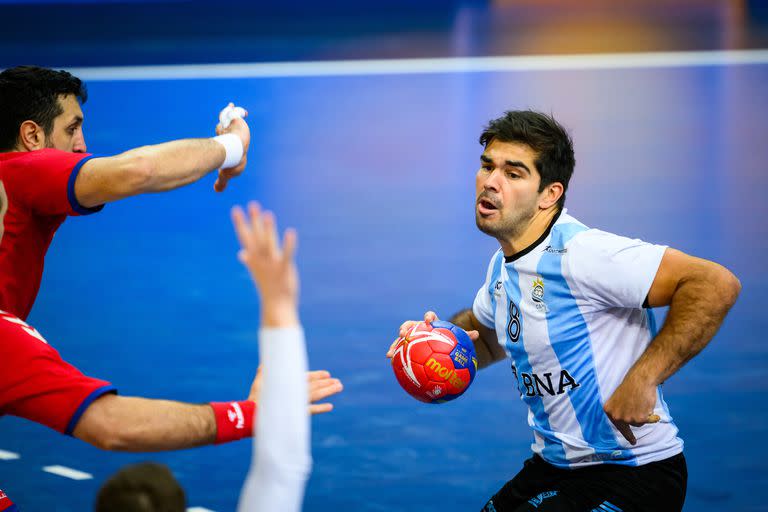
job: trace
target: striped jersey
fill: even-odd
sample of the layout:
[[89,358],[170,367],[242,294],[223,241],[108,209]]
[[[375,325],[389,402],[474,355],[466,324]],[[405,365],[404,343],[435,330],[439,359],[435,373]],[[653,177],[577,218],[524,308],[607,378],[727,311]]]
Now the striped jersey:
[[603,410],[603,406],[657,333],[653,312],[643,307],[666,247],[627,238],[587,227],[564,210],[541,237],[528,248],[508,258],[499,250],[492,256],[485,282],[476,295],[472,311],[482,324],[493,329],[511,361],[521,398],[528,407],[528,422],[534,433],[533,451],[556,467],[571,468],[604,463],[640,465],[670,457],[681,452],[683,445],[659,387],[654,412],[660,416],[660,422],[632,428],[638,444],[632,446],[614,426]]

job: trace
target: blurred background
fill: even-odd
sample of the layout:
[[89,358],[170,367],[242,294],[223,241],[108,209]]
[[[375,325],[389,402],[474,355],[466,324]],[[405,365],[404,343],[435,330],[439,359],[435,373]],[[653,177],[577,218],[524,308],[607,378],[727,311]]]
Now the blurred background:
[[[66,359],[90,375],[113,381],[122,394],[200,402],[245,398],[257,363],[258,304],[247,274],[235,260],[236,244],[229,222],[229,207],[255,198],[277,213],[279,224],[299,229],[302,308],[312,367],[332,370],[346,385],[333,413],[313,419],[314,470],[307,491],[304,510],[419,511],[476,510],[521,467],[533,439],[507,362],[482,371],[469,391],[456,402],[432,407],[415,401],[398,387],[384,354],[401,322],[433,309],[446,317],[471,304],[497,243],[475,229],[473,215],[474,178],[481,149],[476,140],[486,122],[510,109],[533,108],[553,114],[574,137],[577,165],[568,193],[569,212],[590,226],[671,246],[725,264],[742,279],[743,294],[710,346],[665,384],[665,396],[684,439],[690,474],[686,512],[768,511],[766,447],[768,353],[764,344],[768,298],[768,207],[764,198],[768,180],[768,2],[755,0],[511,1],[392,0],[387,2],[227,1],[0,1],[0,68],[27,63],[68,69],[85,79],[90,91],[84,128],[89,151],[104,155],[175,138],[212,136],[218,110],[231,100],[248,108],[253,135],[248,170],[221,195],[212,192],[213,177],[173,193],[127,199],[94,216],[67,220],[49,250],[41,292],[29,320]],[[186,489],[191,509],[233,511],[251,458],[250,441],[157,455],[108,454],[21,419],[0,419],[0,487],[24,510],[89,510],[99,484],[125,463],[153,459],[169,465]],[[89,475],[77,481],[40,470],[56,463]]]

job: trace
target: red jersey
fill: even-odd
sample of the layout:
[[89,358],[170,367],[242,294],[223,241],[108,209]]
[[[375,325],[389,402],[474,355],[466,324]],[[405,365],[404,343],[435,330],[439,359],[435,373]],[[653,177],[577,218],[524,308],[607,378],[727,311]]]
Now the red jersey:
[[28,316],[38,292],[42,276],[45,255],[55,232],[68,215],[89,214],[100,210],[102,206],[94,208],[84,208],[77,201],[74,191],[75,180],[83,164],[93,156],[87,154],[65,152],[51,149],[28,152],[0,153],[0,308],[24,319]]
[[28,419],[47,426],[70,436],[81,416],[92,402],[104,394],[117,392],[109,382],[88,377],[62,359],[57,351],[51,347],[38,331],[13,315],[0,310],[0,360],[6,371],[0,372],[0,415],[8,414]]
[[0,511],[5,512],[18,512],[19,509],[16,506],[4,492],[0,489]]

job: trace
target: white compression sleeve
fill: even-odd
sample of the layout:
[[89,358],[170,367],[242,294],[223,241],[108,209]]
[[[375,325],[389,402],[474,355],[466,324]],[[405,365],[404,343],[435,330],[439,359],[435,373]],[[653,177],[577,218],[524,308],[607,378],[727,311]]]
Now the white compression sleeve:
[[287,512],[297,512],[301,510],[306,482],[311,471],[310,420],[308,409],[307,358],[304,335],[301,327],[287,328],[262,328],[259,332],[259,354],[263,374],[256,416],[252,464],[239,500],[238,512],[262,512],[276,510]]

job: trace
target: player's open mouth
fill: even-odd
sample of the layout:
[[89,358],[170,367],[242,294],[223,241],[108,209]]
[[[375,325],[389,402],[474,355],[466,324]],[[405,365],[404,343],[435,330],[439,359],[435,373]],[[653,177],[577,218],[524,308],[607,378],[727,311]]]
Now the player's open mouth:
[[480,214],[485,216],[490,215],[499,210],[496,205],[490,201],[486,199],[479,199],[477,202],[477,209]]

